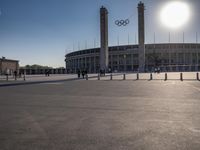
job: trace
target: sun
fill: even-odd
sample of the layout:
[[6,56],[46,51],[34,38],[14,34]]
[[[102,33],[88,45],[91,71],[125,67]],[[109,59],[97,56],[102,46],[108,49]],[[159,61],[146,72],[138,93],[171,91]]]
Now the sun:
[[178,1],[173,1],[164,6],[161,11],[160,17],[162,24],[170,28],[176,29],[179,28],[184,25],[189,21],[190,15],[190,9],[188,4],[184,2]]

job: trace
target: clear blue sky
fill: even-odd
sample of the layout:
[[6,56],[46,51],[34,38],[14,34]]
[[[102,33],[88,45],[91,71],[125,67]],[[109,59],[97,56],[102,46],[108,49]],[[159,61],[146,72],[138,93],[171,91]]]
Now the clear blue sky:
[[[96,40],[96,46],[99,46],[99,8],[103,5],[109,10],[109,45],[117,45],[117,37],[119,36],[120,45],[128,44],[128,35],[129,33],[131,45],[135,43],[135,34],[137,34],[137,5],[140,0],[0,0],[0,57],[4,56],[8,58],[20,60],[20,65],[33,64],[47,65],[49,66],[58,67],[65,66],[64,59],[65,52],[70,52],[78,49],[78,43],[80,43],[80,48],[84,50],[87,42],[87,48],[94,47],[94,40]],[[196,32],[198,32],[200,42],[200,27],[199,29],[200,21],[200,0],[186,0],[190,5],[192,11],[191,14],[190,22],[182,28],[178,30],[172,30],[162,26],[158,17],[160,9],[167,0],[143,0],[146,7],[145,18],[146,16],[146,43],[153,43],[154,31],[156,34],[156,43],[164,43],[168,42],[168,33],[171,32],[171,42],[182,42],[182,33],[185,32],[185,42],[196,42]],[[129,25],[125,27],[118,27],[113,23],[117,19],[125,19],[131,16]]]

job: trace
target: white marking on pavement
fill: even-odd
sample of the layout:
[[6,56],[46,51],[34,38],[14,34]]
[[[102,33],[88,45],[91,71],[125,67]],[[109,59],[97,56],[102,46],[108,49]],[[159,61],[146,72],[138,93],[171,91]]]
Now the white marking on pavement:
[[193,132],[200,133],[200,129],[190,128],[188,129]]
[[200,88],[197,87],[193,85],[186,83],[188,85],[194,89],[198,90],[199,92],[200,90]]

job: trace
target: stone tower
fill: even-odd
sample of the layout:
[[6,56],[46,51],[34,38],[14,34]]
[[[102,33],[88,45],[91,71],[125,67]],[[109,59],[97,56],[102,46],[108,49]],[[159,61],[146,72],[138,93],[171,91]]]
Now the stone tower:
[[139,72],[144,72],[145,70],[145,25],[144,12],[145,8],[144,3],[143,4],[140,0],[140,3],[138,5],[138,31],[139,47]]
[[101,38],[100,36],[101,41],[100,56],[100,68],[101,70],[105,70],[105,72],[108,68],[108,12],[106,8],[102,6],[100,9],[100,34]]

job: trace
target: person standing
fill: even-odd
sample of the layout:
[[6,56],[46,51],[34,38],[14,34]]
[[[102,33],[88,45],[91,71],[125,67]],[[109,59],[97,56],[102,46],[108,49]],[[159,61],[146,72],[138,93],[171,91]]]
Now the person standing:
[[14,71],[14,77],[16,81],[17,79],[17,71]]
[[78,78],[80,78],[80,73],[81,75],[80,69],[78,69],[77,74],[78,74]]
[[84,80],[85,73],[84,69],[83,71],[82,69],[82,76]]

